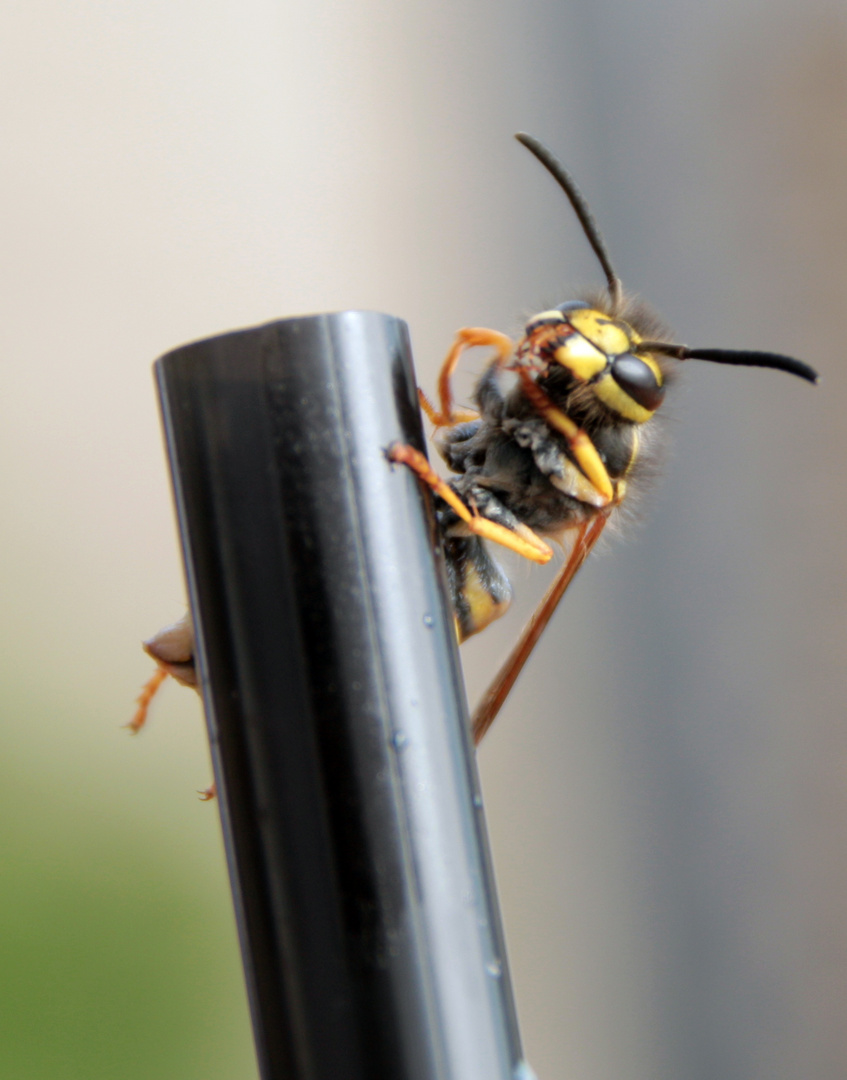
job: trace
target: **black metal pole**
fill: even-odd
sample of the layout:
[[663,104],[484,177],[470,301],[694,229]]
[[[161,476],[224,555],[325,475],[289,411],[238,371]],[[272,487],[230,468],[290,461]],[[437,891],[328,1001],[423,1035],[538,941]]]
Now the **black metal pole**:
[[198,657],[262,1080],[511,1080],[523,1067],[449,608],[429,503],[412,473],[388,463],[383,450],[395,439],[423,447],[406,326],[395,318],[362,311],[287,320],[185,346],[160,359],[157,370],[198,647]]

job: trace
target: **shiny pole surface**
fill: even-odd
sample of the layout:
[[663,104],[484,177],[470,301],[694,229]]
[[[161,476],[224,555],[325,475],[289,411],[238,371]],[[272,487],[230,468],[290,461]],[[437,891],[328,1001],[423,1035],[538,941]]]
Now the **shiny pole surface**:
[[386,461],[385,448],[396,439],[423,448],[406,325],[392,317],[364,311],[285,320],[185,346],[164,356],[156,365],[196,634],[198,659],[262,1080],[491,1080],[524,1074],[452,625],[429,503],[413,474]]

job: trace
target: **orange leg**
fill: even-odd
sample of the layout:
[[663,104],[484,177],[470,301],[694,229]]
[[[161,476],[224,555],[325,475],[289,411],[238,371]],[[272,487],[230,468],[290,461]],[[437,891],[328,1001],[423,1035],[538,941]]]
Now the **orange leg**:
[[497,363],[502,365],[513,354],[514,346],[512,340],[502,333],[484,328],[464,328],[457,332],[456,339],[443,364],[438,378],[438,391],[440,411],[436,410],[423,392],[419,391],[420,405],[435,427],[450,426],[477,418],[478,413],[472,410],[454,408],[451,379],[462,353],[467,349],[478,346],[490,346],[497,350]]
[[[147,721],[149,707],[154,697],[164,681],[171,673],[163,666],[157,666],[156,670],[145,684],[137,699],[138,709],[130,722],[124,726],[134,735],[138,734]],[[216,786],[214,782],[210,787],[197,793],[202,801],[207,801],[215,799],[217,794]]]
[[549,546],[526,526],[520,526],[520,531],[514,531],[471,511],[461,499],[433,469],[423,454],[410,446],[397,443],[388,449],[389,460],[405,465],[411,469],[441,498],[448,503],[473,534],[494,541],[528,559],[541,564],[549,563],[553,553]]
[[138,708],[132,719],[126,726],[133,734],[137,734],[143,727],[147,719],[149,707],[152,700],[169,673],[164,667],[158,666],[153,674],[144,685],[137,699]]
[[615,500],[615,489],[607,470],[588,434],[583,430],[563,412],[555,406],[549,397],[537,384],[525,368],[518,366],[517,371],[524,393],[543,420],[551,427],[565,437],[581,470],[608,505]]
[[579,526],[571,553],[540,604],[529,621],[515,647],[481,700],[472,718],[472,730],[474,742],[477,746],[492,724],[569,585],[596,543],[607,521],[608,511],[603,511]]

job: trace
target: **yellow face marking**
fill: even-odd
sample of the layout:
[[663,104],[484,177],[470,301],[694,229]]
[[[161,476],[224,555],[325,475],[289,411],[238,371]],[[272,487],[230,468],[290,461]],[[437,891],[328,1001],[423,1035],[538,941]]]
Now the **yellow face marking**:
[[566,318],[571,325],[608,357],[625,354],[630,351],[638,338],[634,331],[619,320],[615,321],[602,312],[592,309],[577,309],[567,313]]
[[558,362],[583,381],[587,381],[602,372],[608,364],[608,359],[606,355],[580,333],[573,333],[555,351],[553,355]]
[[653,413],[632,399],[618,384],[609,373],[592,385],[597,398],[623,419],[638,423],[644,423],[652,417]]

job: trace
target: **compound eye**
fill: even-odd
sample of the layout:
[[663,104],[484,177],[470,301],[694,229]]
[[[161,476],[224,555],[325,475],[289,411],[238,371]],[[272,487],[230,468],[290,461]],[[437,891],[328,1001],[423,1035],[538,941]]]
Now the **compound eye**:
[[614,359],[611,369],[611,375],[620,388],[631,398],[645,409],[652,413],[661,405],[664,395],[664,390],[655,371],[646,362],[631,354],[624,354]]
[[566,316],[569,313],[577,310],[588,309],[591,307],[588,303],[581,301],[570,301],[557,306],[556,310]]

